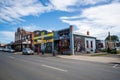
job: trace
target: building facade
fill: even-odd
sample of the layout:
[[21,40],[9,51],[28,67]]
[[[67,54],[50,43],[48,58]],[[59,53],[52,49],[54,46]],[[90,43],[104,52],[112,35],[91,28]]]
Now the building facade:
[[54,45],[53,47],[54,43],[54,40],[53,35],[54,37],[54,32],[49,32],[45,30],[41,30],[43,31],[34,31],[34,51],[38,52],[38,53],[43,51],[47,53],[52,53],[54,49]]
[[95,52],[96,48],[96,38],[88,35],[84,35],[74,34],[74,50],[75,54],[84,53],[85,52],[86,54],[86,52],[90,53],[91,52]]
[[89,33],[88,31],[87,33],[88,35],[82,35],[73,33],[73,26],[72,26],[68,27],[68,28],[56,31],[49,32],[45,30],[37,30],[33,32],[29,32],[19,28],[18,28],[16,33],[15,31],[15,43],[16,47],[15,48],[20,51],[21,50],[23,49],[21,48],[30,48],[34,50],[35,52],[39,53],[44,51],[46,53],[52,53],[56,50],[58,53],[59,54],[77,54],[85,52],[95,52],[96,48],[96,38],[89,35]]
[[96,40],[96,46],[98,50],[101,50],[106,48],[106,45],[105,40]]
[[15,51],[22,51],[22,46],[23,48],[22,43],[23,45],[22,37],[30,32],[23,30],[25,29],[17,28],[17,31],[15,33],[15,40],[14,44],[15,48]]
[[59,30],[54,32],[54,44],[55,50],[57,50],[59,54],[72,54],[70,53],[74,54],[74,50],[73,45],[74,45],[73,36],[73,28],[72,30],[73,26],[69,26],[71,27],[65,29]]
[[34,34],[31,32],[27,32],[27,33],[22,35],[22,48],[31,48],[33,51],[33,46]]
[[55,30],[54,37],[54,44],[55,50],[57,50],[59,54],[77,54],[89,52],[90,54],[90,52],[94,53],[96,50],[96,38],[89,35],[89,32],[87,32],[87,35],[82,35],[73,33],[73,26],[69,26],[71,27],[62,30],[56,31]]

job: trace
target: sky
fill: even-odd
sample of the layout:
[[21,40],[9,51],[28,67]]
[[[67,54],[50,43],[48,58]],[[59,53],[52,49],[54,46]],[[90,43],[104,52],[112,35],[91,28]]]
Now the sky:
[[18,27],[22,28],[28,31],[41,30],[46,30],[50,31],[54,30],[58,30],[62,29],[67,28],[71,25],[75,26],[74,27],[74,32],[82,34],[86,34],[87,30],[88,31],[90,32],[90,36],[93,36],[97,38],[98,39],[104,40],[107,36],[109,31],[111,34],[112,35],[117,35],[120,39],[120,0],[0,0],[0,43],[10,43],[12,40],[14,43],[14,37],[15,37],[14,33],[15,33]]

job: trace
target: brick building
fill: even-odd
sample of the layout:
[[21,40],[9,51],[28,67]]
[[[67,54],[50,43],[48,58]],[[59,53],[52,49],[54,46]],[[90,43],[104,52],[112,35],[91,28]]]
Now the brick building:
[[17,28],[17,31],[15,33],[15,40],[14,44],[16,52],[17,51],[22,51],[22,42],[23,44],[22,38],[23,36],[29,34],[29,32],[24,30],[25,29]]

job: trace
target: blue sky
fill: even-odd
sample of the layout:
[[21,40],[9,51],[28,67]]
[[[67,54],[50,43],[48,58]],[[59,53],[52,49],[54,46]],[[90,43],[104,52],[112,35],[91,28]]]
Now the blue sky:
[[70,25],[74,25],[74,32],[82,34],[86,34],[87,31],[90,31],[90,35],[96,37],[98,38],[96,39],[102,39],[104,40],[108,33],[110,31],[112,35],[118,35],[120,38],[120,0],[63,0],[65,1],[61,0],[0,0],[0,42],[3,43],[8,43],[12,41],[14,41],[14,34],[17,28],[19,27],[24,28],[24,29],[29,31],[40,30],[46,30],[50,31],[53,30],[57,30],[70,27],[68,26]]

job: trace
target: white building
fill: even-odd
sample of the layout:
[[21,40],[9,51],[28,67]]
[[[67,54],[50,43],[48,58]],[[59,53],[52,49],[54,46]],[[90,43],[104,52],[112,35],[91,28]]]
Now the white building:
[[85,37],[85,50],[88,52],[95,52],[96,48],[96,39],[94,38],[89,37]]
[[74,50],[75,54],[80,53],[86,52],[89,53],[94,53],[96,50],[96,38],[89,35],[89,32],[87,32],[87,35],[76,33],[78,34],[74,33]]

